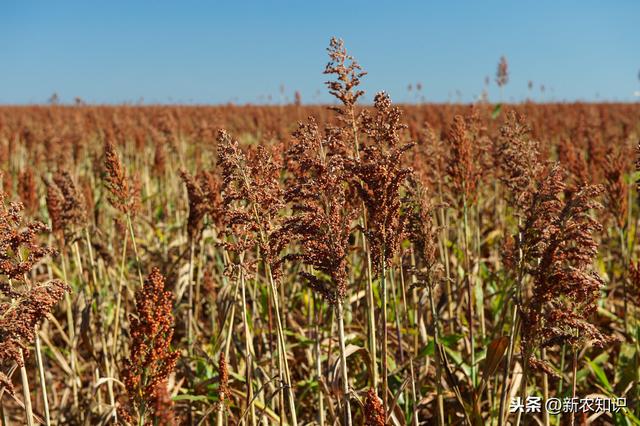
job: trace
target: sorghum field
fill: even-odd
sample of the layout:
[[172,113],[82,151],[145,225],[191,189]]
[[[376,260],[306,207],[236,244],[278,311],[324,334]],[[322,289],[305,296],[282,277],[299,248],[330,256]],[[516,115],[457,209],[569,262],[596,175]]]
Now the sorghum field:
[[[394,105],[386,92],[377,93],[373,106],[361,103],[359,84],[365,73],[337,39],[331,41],[325,78],[335,106],[60,106],[0,107],[0,160],[2,175],[0,202],[0,408],[3,425],[103,425],[375,425],[640,424],[640,322],[640,277],[636,156],[640,133],[640,104]],[[581,403],[587,399],[617,403],[606,411]],[[507,62],[498,67],[498,84],[507,84]],[[565,405],[554,412],[543,409],[553,399]]]

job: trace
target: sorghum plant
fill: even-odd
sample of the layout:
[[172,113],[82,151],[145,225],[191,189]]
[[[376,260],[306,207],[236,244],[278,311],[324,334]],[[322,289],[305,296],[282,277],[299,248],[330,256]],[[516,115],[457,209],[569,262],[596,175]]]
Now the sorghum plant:
[[286,241],[291,240],[300,246],[301,252],[286,255],[286,259],[299,261],[307,266],[308,270],[299,272],[311,289],[317,292],[331,305],[335,307],[338,325],[343,390],[344,412],[344,424],[351,425],[350,394],[346,361],[343,304],[348,288],[348,258],[350,246],[349,240],[352,234],[352,223],[356,217],[356,211],[352,201],[351,188],[349,184],[350,176],[347,167],[349,160],[344,154],[344,144],[338,137],[328,138],[322,137],[315,122],[311,120],[308,124],[301,124],[295,133],[293,145],[287,152],[287,163],[295,178],[285,193],[285,200],[291,204],[292,215],[285,220],[280,231]]
[[400,219],[401,196],[400,189],[410,170],[402,164],[402,156],[415,144],[402,141],[402,132],[406,127],[401,121],[401,114],[399,109],[392,106],[389,96],[382,92],[376,95],[374,102],[375,114],[362,113],[362,128],[365,136],[360,155],[352,162],[353,184],[357,190],[364,205],[366,214],[366,228],[364,232],[369,243],[374,271],[381,280],[383,337],[382,346],[382,400],[386,413],[387,405],[388,378],[387,359],[388,342],[387,321],[387,270],[398,251],[403,231],[403,223]]
[[171,400],[165,400],[167,379],[173,372],[180,354],[178,350],[171,350],[174,322],[172,311],[173,307],[173,295],[165,289],[165,279],[157,268],[153,268],[151,272],[144,282],[144,286],[136,291],[136,314],[130,316],[130,333],[131,341],[129,358],[125,360],[120,373],[126,388],[126,401],[119,411],[125,421],[134,422],[139,425],[173,425],[170,408]]
[[[46,283],[35,283],[27,276],[42,259],[54,253],[53,249],[38,243],[38,235],[48,230],[44,224],[26,220],[22,212],[23,208],[21,204],[9,203],[4,192],[0,191],[0,362],[4,368],[11,360],[21,368],[22,383],[27,424],[33,425],[33,416],[26,369],[24,360],[30,343],[37,339],[37,328],[54,307],[70,289],[67,284],[59,280],[53,280]],[[0,372],[0,380],[11,392],[12,388],[10,381],[4,372]],[[46,400],[46,385],[41,383],[45,400]],[[42,372],[42,364],[38,367]]]

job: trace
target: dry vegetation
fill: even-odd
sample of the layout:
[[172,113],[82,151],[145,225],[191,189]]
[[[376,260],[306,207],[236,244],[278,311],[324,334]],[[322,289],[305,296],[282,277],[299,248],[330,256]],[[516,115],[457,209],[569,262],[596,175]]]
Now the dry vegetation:
[[[640,302],[640,265],[636,238],[639,212],[634,159],[640,133],[640,106],[631,104],[473,105],[393,106],[387,93],[377,93],[373,106],[359,106],[361,70],[338,40],[332,40],[326,72],[337,106],[221,107],[0,107],[0,159],[2,174],[0,197],[0,404],[2,424],[218,424],[416,425],[421,424],[639,424],[640,330],[636,315]],[[627,407],[616,413],[509,414],[513,396],[627,398]],[[499,63],[498,85],[508,84],[506,60]]]

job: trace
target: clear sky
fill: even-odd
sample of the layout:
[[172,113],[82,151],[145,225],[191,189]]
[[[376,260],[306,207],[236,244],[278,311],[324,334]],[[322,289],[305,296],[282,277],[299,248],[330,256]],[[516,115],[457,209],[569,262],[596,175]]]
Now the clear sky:
[[[486,76],[490,77],[489,95],[494,101],[501,97],[493,79],[501,54],[508,58],[510,78],[502,99],[520,101],[529,96],[537,100],[639,100],[633,93],[640,90],[640,1],[542,0],[535,1],[507,0],[385,2],[363,1],[242,2],[150,1],[7,1],[0,2],[0,103],[44,103],[55,91],[62,102],[71,102],[77,96],[90,103],[144,102],[149,103],[268,103],[278,103],[300,90],[303,102],[328,102],[322,72],[327,61],[325,49],[331,36],[340,36],[368,73],[364,85],[369,102],[376,91],[387,90],[396,102],[416,101],[416,91],[408,92],[408,85],[420,82],[426,101],[470,101],[481,94]],[[531,79],[535,89],[530,92],[527,86]]]

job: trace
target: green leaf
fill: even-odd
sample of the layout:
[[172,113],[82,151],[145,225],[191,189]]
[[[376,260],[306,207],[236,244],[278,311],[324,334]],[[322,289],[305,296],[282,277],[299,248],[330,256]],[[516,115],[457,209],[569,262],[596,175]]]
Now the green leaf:
[[454,347],[456,346],[458,342],[464,337],[460,334],[449,334],[440,337],[440,343],[444,346],[449,348]]
[[427,345],[422,348],[419,352],[418,357],[433,356],[435,352],[434,350],[435,346],[433,340],[430,340]]
[[592,371],[595,375],[601,384],[607,391],[612,392],[613,390],[611,385],[603,369],[598,364],[587,357],[585,357]]
[[173,401],[182,401],[184,400],[192,402],[204,402],[209,401],[209,397],[205,395],[193,395],[186,394],[182,395],[178,395],[172,398]]
[[494,108],[491,115],[491,118],[495,120],[500,114],[502,109],[502,104],[500,103],[498,103]]

